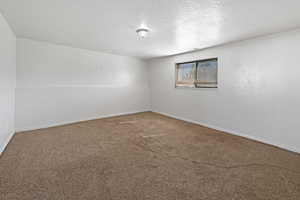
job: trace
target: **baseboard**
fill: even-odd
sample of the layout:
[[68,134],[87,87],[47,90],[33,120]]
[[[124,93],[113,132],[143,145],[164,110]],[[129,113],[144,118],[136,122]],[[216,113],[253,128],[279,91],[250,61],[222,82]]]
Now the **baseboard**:
[[144,109],[146,110],[142,110],[127,112],[119,113],[104,115],[95,116],[95,117],[84,118],[76,120],[65,121],[48,124],[39,125],[35,126],[23,127],[19,128],[21,127],[16,128],[16,132],[20,132],[29,131],[40,129],[48,128],[65,125],[81,122],[86,121],[100,119],[104,118],[120,116],[125,115],[134,114],[144,112],[149,112],[149,109]]
[[6,147],[12,138],[14,134],[15,133],[10,133],[6,139],[5,138],[4,144],[3,142],[0,146],[0,157],[1,155],[4,151]]
[[287,145],[277,143],[269,142],[262,138],[260,138],[246,134],[241,133],[233,130],[227,129],[212,125],[189,119],[181,117],[179,117],[175,115],[158,111],[157,110],[153,110],[152,112],[160,114],[173,118],[196,124],[213,129],[224,132],[234,135],[257,141],[263,143],[277,147],[278,147],[285,150],[291,151],[296,153],[300,153],[300,149],[299,148],[295,148]]

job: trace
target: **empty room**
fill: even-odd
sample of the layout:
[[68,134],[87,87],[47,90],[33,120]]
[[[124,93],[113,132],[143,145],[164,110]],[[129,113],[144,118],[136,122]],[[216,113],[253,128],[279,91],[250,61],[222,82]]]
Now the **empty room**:
[[300,200],[300,194],[300,29],[300,0],[103,0],[0,0],[0,200]]

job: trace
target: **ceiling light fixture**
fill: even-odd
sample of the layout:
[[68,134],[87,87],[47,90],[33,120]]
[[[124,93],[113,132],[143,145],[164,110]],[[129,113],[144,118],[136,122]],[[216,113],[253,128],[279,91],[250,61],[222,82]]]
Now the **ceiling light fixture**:
[[147,36],[149,32],[149,30],[145,28],[140,28],[136,30],[136,32],[140,38],[144,38],[147,37]]

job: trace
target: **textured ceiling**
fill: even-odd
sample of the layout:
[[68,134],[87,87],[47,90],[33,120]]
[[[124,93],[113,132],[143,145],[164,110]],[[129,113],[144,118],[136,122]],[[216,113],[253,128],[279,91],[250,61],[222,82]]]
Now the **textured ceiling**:
[[[88,49],[118,54],[148,58],[176,54],[217,45],[229,42],[287,30],[300,27],[300,0],[187,0],[0,0],[0,11],[4,15],[18,36]],[[148,38],[139,39],[134,31],[142,24],[146,25],[151,31]]]

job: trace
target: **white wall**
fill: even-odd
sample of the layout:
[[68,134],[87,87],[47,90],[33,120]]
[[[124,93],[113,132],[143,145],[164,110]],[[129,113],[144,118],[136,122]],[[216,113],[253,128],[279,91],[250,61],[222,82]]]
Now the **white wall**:
[[14,34],[1,14],[0,15],[0,155],[14,133],[15,132],[14,127],[14,117],[15,87],[16,57],[16,38]]
[[149,110],[149,88],[146,63],[138,59],[73,48],[25,39],[17,39],[17,77],[16,100],[16,131],[40,128],[83,120],[98,118],[111,115]]
[[[300,66],[299,62],[300,44],[300,29],[292,32],[283,33],[271,36],[236,43],[208,49],[198,52],[164,58],[149,60],[151,98],[152,110],[199,123],[204,125],[244,136],[282,147],[291,150],[300,152],[300,125],[299,121],[300,113]],[[219,57],[219,85],[218,89],[184,89],[174,88],[175,63],[200,59],[212,58],[213,57]]]

